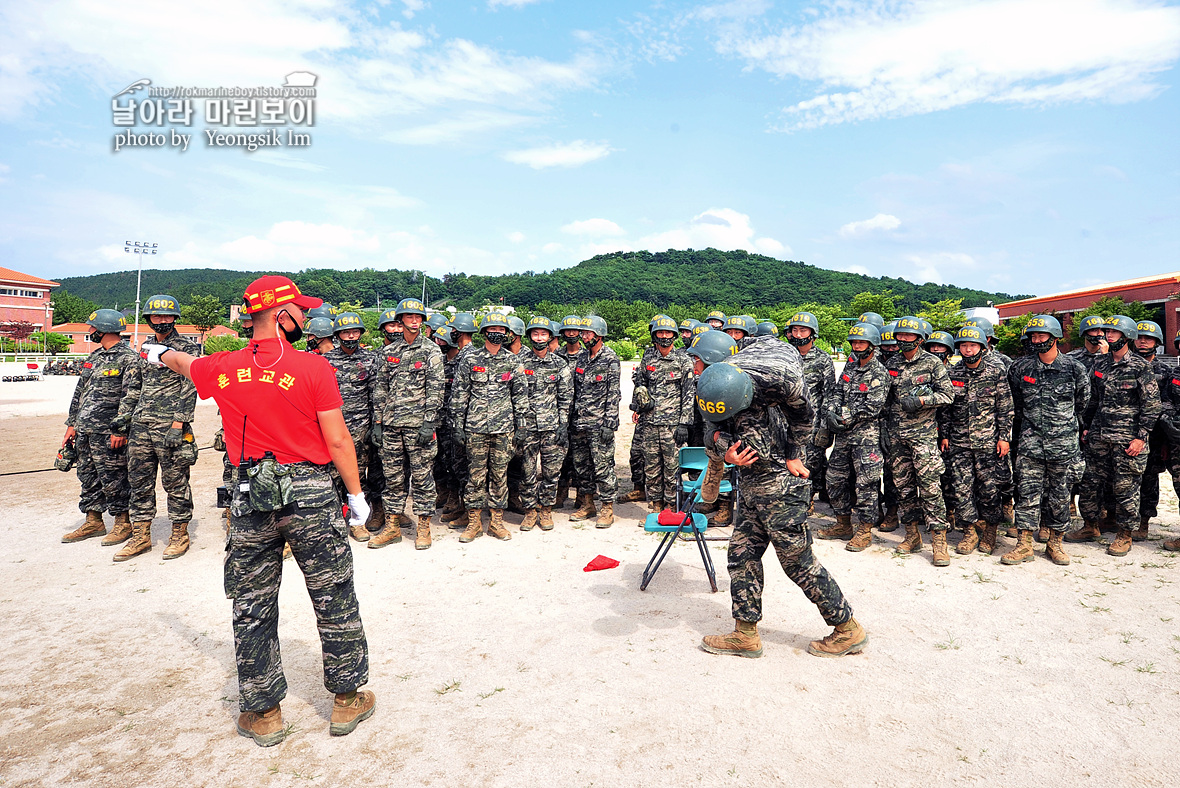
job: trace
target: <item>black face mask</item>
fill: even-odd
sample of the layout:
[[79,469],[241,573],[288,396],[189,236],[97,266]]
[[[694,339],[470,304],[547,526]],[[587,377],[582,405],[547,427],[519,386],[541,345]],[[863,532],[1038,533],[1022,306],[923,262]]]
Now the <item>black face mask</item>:
[[941,348],[935,349],[928,349],[928,352],[940,359],[941,361],[945,362],[950,355],[949,351],[946,350]]
[[507,338],[506,332],[496,332],[490,331],[485,334],[485,343],[499,346],[504,344]]
[[353,351],[359,349],[360,345],[360,340],[359,339],[340,339],[340,345],[343,350]]
[[972,366],[976,365],[984,357],[982,352],[972,355],[968,355],[960,349],[960,354],[963,360],[967,365]]
[[580,337],[569,337],[563,335],[562,339],[565,344],[570,345],[576,345],[580,344]]
[[813,341],[813,336],[810,336],[805,339],[801,339],[791,334],[788,337],[788,342],[797,348],[803,347],[809,344]]
[[1096,349],[1099,347],[1104,338],[1105,337],[1100,336],[1088,335],[1083,338],[1087,344],[1092,345]]
[[653,341],[656,346],[663,348],[667,348],[672,346],[674,342],[674,338],[669,337],[663,338],[653,337]]
[[105,333],[97,331],[92,331],[88,337],[89,341],[94,344],[101,344],[102,338]]
[[901,352],[908,352],[912,351],[920,346],[921,340],[901,340],[896,340],[898,347]]
[[898,353],[898,348],[895,346],[888,348],[883,345],[880,349],[882,360],[887,361]]
[[175,332],[175,321],[165,323],[149,323],[156,334],[167,337]]
[[548,347],[550,340],[545,340],[539,341],[530,339],[530,344],[535,351],[540,351]]
[[295,325],[294,329],[290,330],[283,326],[281,322],[277,322],[278,327],[283,333],[288,343],[293,344],[303,337],[303,329],[297,324],[286,310],[284,310],[278,314],[278,318],[285,314]]
[[858,361],[864,361],[871,358],[875,349],[871,346],[862,351],[852,350],[852,356]]
[[252,324],[248,326],[243,326],[241,334],[246,338],[250,340],[253,336],[253,328]]
[[1056,341],[1052,336],[1050,339],[1044,342],[1033,342],[1029,338],[1029,346],[1032,351],[1038,354],[1046,353],[1053,347]]
[[1107,342],[1110,352],[1117,352],[1127,345],[1129,339],[1124,335],[1120,335],[1120,339],[1115,342],[1111,342],[1108,338]]

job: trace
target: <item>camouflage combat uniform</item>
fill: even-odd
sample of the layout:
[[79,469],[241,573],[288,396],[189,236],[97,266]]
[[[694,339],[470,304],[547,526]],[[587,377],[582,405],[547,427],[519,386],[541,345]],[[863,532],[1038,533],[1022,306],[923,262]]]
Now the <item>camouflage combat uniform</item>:
[[825,478],[828,464],[827,451],[833,444],[833,437],[825,425],[822,416],[826,407],[826,401],[836,384],[834,365],[828,353],[813,345],[807,354],[801,354],[804,367],[804,375],[810,401],[815,412],[815,417],[811,436],[806,444],[806,458],[805,463],[811,475],[812,488],[814,492],[826,492]]
[[[572,442],[572,436],[569,440],[570,445],[567,449],[560,476],[558,485],[560,489],[572,487],[576,493],[578,486],[576,472],[573,461]],[[558,357],[566,363],[570,370],[572,379],[578,352],[568,353],[564,341],[555,353]],[[569,430],[571,434],[573,430],[572,423],[572,398],[571,400],[571,409],[568,415]],[[565,501],[558,501],[558,505],[562,505]],[[633,474],[632,482],[636,481]]]
[[571,450],[574,460],[579,495],[598,495],[600,501],[614,503],[618,490],[614,453],[614,432],[619,427],[620,380],[620,362],[613,350],[603,344],[598,354],[592,357],[589,350],[583,350],[576,358],[574,368],[574,397],[571,427]]
[[[437,430],[441,428],[440,415],[445,384],[443,356],[437,345],[420,333],[413,343],[400,342],[386,347],[378,358],[378,370],[374,396],[374,421],[383,427],[381,454],[386,483],[382,496],[387,516],[394,517],[403,512],[408,495],[412,494],[414,512],[418,517],[434,514],[436,491],[432,468],[437,449]],[[424,422],[430,422],[436,426],[435,433],[424,446],[419,444],[418,433]]]
[[736,439],[742,441],[742,448],[753,448],[759,456],[753,465],[740,469],[741,515],[734,525],[727,556],[733,619],[754,624],[762,619],[763,555],[772,545],[786,574],[818,608],[826,623],[833,626],[847,622],[854,615],[836,582],[814,556],[807,520],[811,485],[807,478],[793,476],[787,468],[787,460],[803,459],[814,418],[803,376],[803,365],[796,348],[771,336],[742,340],[739,353],[726,362],[746,372],[755,384],[752,406],[719,425],[706,425],[706,446],[711,452],[722,456]]
[[[159,467],[161,482],[168,499],[168,516],[172,523],[189,523],[193,514],[193,502],[190,484],[190,469],[197,459],[197,452],[191,428],[196,402],[196,388],[190,380],[166,367],[142,364],[140,373],[142,382],[141,392],[133,414],[127,452],[128,476],[131,490],[129,518],[134,522],[152,521],[156,513],[156,474]],[[198,346],[174,332],[160,344],[195,356],[200,354]],[[181,422],[182,437],[179,446],[165,446],[165,438],[174,422]]]
[[1036,531],[1042,523],[1053,530],[1064,531],[1069,523],[1070,468],[1076,465],[1079,454],[1078,423],[1089,399],[1089,385],[1084,367],[1074,359],[1060,353],[1048,366],[1036,355],[1024,356],[1014,361],[1007,374],[1013,401],[1014,416],[1016,496],[1015,525],[1019,530]]
[[834,431],[834,444],[827,465],[827,494],[834,513],[839,516],[851,516],[855,490],[856,512],[859,523],[876,524],[879,520],[878,498],[884,463],[880,442],[880,420],[890,388],[890,377],[884,367],[876,357],[862,367],[853,358],[848,361],[825,402],[826,411],[842,428]]
[[1013,401],[1005,367],[992,353],[984,353],[974,369],[961,360],[948,369],[954,392],[954,401],[940,410],[938,418],[941,438],[949,443],[946,457],[959,521],[967,526],[982,520],[991,525],[997,525],[1002,519],[1002,490],[1004,482],[1010,479],[1007,456],[1001,457],[997,449],[997,441],[1011,442]]
[[[645,434],[649,420],[650,413],[640,413],[636,422],[629,451],[628,464],[633,489],[645,489],[647,482],[646,476],[645,451]],[[630,409],[635,411],[637,406],[634,400],[634,390],[641,385],[640,378],[640,372],[660,354],[653,344],[645,347],[641,358],[632,373],[633,399]]]
[[455,452],[455,443],[453,439],[453,422],[449,410],[456,360],[443,354],[443,388],[442,405],[439,415],[439,424],[436,430],[437,451],[433,467],[433,475],[437,490],[461,490],[466,477],[460,477],[460,470]]
[[1148,441],[1161,412],[1159,389],[1150,364],[1129,349],[1121,360],[1115,360],[1113,353],[1103,354],[1090,373],[1091,399],[1082,418],[1086,464],[1082,485],[1079,510],[1086,521],[1097,522],[1101,517],[1103,506],[1103,488],[1110,483],[1114,498],[1115,522],[1119,530],[1134,530],[1138,524],[1140,484],[1150,454],[1146,445],[1137,457],[1128,456],[1125,451],[1133,439]]
[[[924,521],[931,531],[945,530],[949,527],[940,482],[944,464],[937,442],[936,408],[950,403],[953,398],[953,387],[946,369],[941,360],[919,347],[912,361],[908,361],[900,351],[888,361],[887,370],[892,379],[891,389],[885,412],[892,471],[899,497],[899,517],[902,523],[920,524]],[[904,413],[899,402],[906,396],[922,396],[927,404],[914,413]]]
[[1167,396],[1167,389],[1172,385],[1171,380],[1177,376],[1172,374],[1172,368],[1165,365],[1157,358],[1153,358],[1150,363],[1159,390],[1161,402],[1161,413],[1152,432],[1149,444],[1150,452],[1145,472],[1142,478],[1139,511],[1143,523],[1157,516],[1160,491],[1160,475],[1165,469],[1172,473],[1171,466],[1180,467],[1180,457],[1173,459],[1173,454],[1180,451],[1180,447],[1171,446],[1165,425],[1171,422],[1175,414],[1175,405]]
[[527,421],[527,431],[522,454],[523,477],[520,488],[522,505],[526,510],[555,505],[559,475],[568,450],[568,417],[573,395],[572,371],[568,365],[551,351],[542,359],[531,349],[525,348],[518,354],[528,391],[529,413]]
[[690,427],[693,423],[695,386],[692,361],[683,350],[673,348],[666,356],[662,356],[654,347],[654,355],[646,357],[636,370],[637,386],[645,387],[651,396],[653,408],[640,419],[646,422],[643,441],[646,490],[649,501],[663,501],[671,507],[676,499],[676,490],[679,473],[679,448],[674,438],[675,429],[680,426]]
[[[368,477],[369,439],[376,404],[375,389],[380,357],[374,351],[359,347],[351,355],[340,347],[335,347],[324,355],[334,370],[339,390],[343,401],[342,410],[345,422],[353,441],[363,491],[370,497],[378,491],[373,489]],[[337,481],[339,492],[345,494],[342,482]]]
[[127,472],[127,446],[112,450],[110,443],[111,434],[127,436],[142,384],[139,357],[123,339],[117,344],[108,349],[99,348],[93,351],[81,365],[80,377],[73,395],[66,424],[76,429],[75,445],[78,455],[77,473],[81,488],[79,507],[83,513],[106,511],[113,515],[129,513],[130,490]]
[[519,357],[503,348],[493,356],[484,348],[472,347],[471,351],[461,352],[453,384],[451,408],[457,427],[465,433],[469,475],[463,499],[467,509],[504,509],[507,502],[507,466],[514,453],[514,432],[527,430],[529,410],[527,385]]

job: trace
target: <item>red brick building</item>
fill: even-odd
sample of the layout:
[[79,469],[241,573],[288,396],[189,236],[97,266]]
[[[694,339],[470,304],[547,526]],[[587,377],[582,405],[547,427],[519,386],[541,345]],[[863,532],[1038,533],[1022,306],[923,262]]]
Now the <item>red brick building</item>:
[[58,287],[59,283],[6,268],[0,266],[0,322],[15,322],[26,321],[36,325],[38,331],[45,330],[52,325],[53,319],[50,292],[51,288]]
[[1002,320],[1030,313],[1038,314],[1051,312],[1058,315],[1068,335],[1074,313],[1082,311],[1101,298],[1117,296],[1128,302],[1137,301],[1151,308],[1163,310],[1161,325],[1165,338],[1165,352],[1169,355],[1177,355],[1172,341],[1180,329],[1180,271],[1110,283],[997,305]]
[[[98,347],[88,339],[91,329],[87,323],[67,323],[53,326],[51,331],[68,336],[71,340],[71,347],[63,352],[88,354]],[[128,326],[123,332],[129,344],[138,349],[138,345],[154,335],[146,325],[141,324],[137,344],[134,340],[134,326]],[[177,324],[176,329],[181,336],[199,344],[203,342],[200,330],[195,325]],[[237,337],[237,333],[224,326],[214,326],[205,334],[205,338],[223,335]]]

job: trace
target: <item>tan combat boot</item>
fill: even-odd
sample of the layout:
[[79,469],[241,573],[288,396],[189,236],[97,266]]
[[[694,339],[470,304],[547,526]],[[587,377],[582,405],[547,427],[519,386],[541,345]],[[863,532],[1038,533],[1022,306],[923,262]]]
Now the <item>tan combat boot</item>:
[[654,499],[649,502],[649,512],[657,515],[664,510],[664,500]]
[[1046,552],[1046,556],[1054,563],[1062,566],[1069,565],[1071,560],[1069,555],[1063,550],[1062,539],[1063,535],[1061,531],[1051,530],[1047,541]]
[[547,506],[543,506],[540,511],[539,520],[539,527],[544,531],[548,531],[554,529],[554,524],[552,516],[553,507]]
[[613,502],[603,502],[594,527],[601,529],[610,527],[614,524],[613,506]]
[[895,505],[887,508],[883,522],[878,526],[878,530],[882,532],[890,532],[896,530],[899,525],[899,520],[897,506]]
[[468,543],[481,536],[483,532],[482,525],[482,509],[472,509],[467,511],[468,524],[465,530],[459,537],[459,542],[464,543]]
[[931,539],[932,549],[933,555],[932,562],[934,566],[941,567],[949,566],[950,562],[948,550],[947,531],[941,529],[932,532]]
[[448,500],[448,492],[446,488],[439,486],[436,491],[436,498],[434,504],[434,508],[436,511],[444,507]]
[[719,494],[720,484],[724,480],[725,470],[723,461],[709,458],[707,467],[703,476],[700,492],[701,500],[706,503],[711,503],[717,500]]
[[967,524],[964,538],[960,541],[956,547],[956,553],[963,555],[967,555],[972,553],[980,543],[980,538],[983,531],[986,527],[986,523],[982,520],[978,520],[975,524]]
[[986,555],[992,555],[996,547],[998,536],[998,526],[995,524],[986,524],[982,535],[980,536],[978,548],[980,552]]
[[396,518],[398,523],[401,528],[408,528],[412,526],[414,522],[408,515],[401,511]]
[[190,538],[187,530],[189,523],[185,522],[173,523],[169,543],[163,551],[163,559],[166,560],[177,558],[185,554],[190,546]]
[[531,530],[538,525],[540,511],[538,508],[533,508],[528,510],[520,526],[520,531],[526,532]]
[[557,509],[562,509],[568,501],[569,493],[569,489],[568,485],[559,485],[556,496],[554,508]]
[[748,658],[760,658],[763,654],[762,646],[756,623],[735,620],[735,632],[723,635],[711,635],[703,638],[701,648],[708,653],[723,655],[730,655]]
[[1161,543],[1161,547],[1166,550],[1176,552],[1180,552],[1180,538],[1177,539],[1164,541]]
[[490,509],[490,522],[488,530],[489,535],[499,540],[506,541],[512,538],[511,534],[504,525],[503,520],[504,509]]
[[957,520],[957,513],[955,508],[951,507],[947,507],[946,512],[949,525],[949,530],[954,530],[958,527]]
[[1127,555],[1131,549],[1132,545],[1132,531],[1129,529],[1120,529],[1115,538],[1108,547],[1106,551],[1110,556],[1121,557]]
[[126,543],[113,557],[113,561],[122,562],[142,553],[151,551],[152,547],[150,531],[150,521],[141,521],[133,524],[130,538]]
[[568,517],[572,521],[581,521],[589,519],[595,516],[597,512],[595,506],[593,493],[587,494],[579,494],[579,507]]
[[[369,520],[367,524],[361,524],[361,529],[369,533],[373,533],[378,532],[384,529],[386,522],[386,515],[383,500],[380,495],[376,495],[371,506],[371,512]],[[367,538],[358,540],[365,542]]]
[[430,548],[432,543],[431,530],[431,517],[428,515],[419,515],[417,525],[415,539],[415,550],[422,550]]
[[619,498],[619,502],[625,502],[629,503],[634,502],[640,502],[645,500],[645,487],[642,485],[637,485],[634,489]]
[[835,626],[834,631],[821,640],[810,642],[808,652],[813,655],[823,657],[836,657],[851,654],[860,653],[866,647],[868,640],[867,632],[853,617],[846,622]]
[[856,528],[855,532],[850,541],[846,544],[845,549],[849,551],[858,552],[868,548],[872,543],[872,523],[859,522]]
[[69,543],[81,541],[90,538],[106,535],[106,530],[101,511],[89,511],[83,524],[78,528],[73,531],[63,535],[61,541],[64,543]]
[[1148,538],[1150,517],[1145,515],[1141,517],[1140,525],[1132,534],[1132,540],[1137,542],[1140,541],[1144,541]]
[[1002,517],[1004,521],[1010,524],[1014,524],[1014,502],[1010,500],[1003,504],[1002,509]]
[[359,542],[366,542],[370,540],[372,534],[364,524],[355,524],[349,527],[349,532],[353,539]]
[[817,531],[816,535],[821,539],[829,540],[842,539],[849,539],[854,536],[854,532],[851,522],[851,515],[836,515],[836,523],[834,526]]
[[518,490],[510,490],[507,507],[508,510],[514,513],[521,514],[525,514],[525,509]]
[[367,547],[371,549],[379,549],[388,545],[402,542],[402,530],[397,518],[387,518],[385,527],[379,532],[371,537],[368,541]]
[[451,529],[458,530],[462,530],[466,528],[470,525],[470,517],[467,509],[463,508],[448,524]]
[[1040,544],[1045,544],[1049,540],[1052,529],[1046,525],[1040,525],[1034,539],[1034,541]]
[[451,490],[447,504],[444,507],[439,519],[444,523],[451,523],[467,512],[457,491]]
[[713,518],[714,525],[723,526],[731,524],[732,520],[732,502],[727,500],[720,502],[717,514]]
[[375,711],[375,694],[370,691],[361,690],[353,693],[342,693],[335,696],[329,731],[331,736],[342,736],[351,733],[359,723],[370,718]]
[[1003,555],[1000,560],[1003,565],[1015,565],[1023,562],[1036,560],[1033,548],[1032,530],[1019,530],[1017,546],[1011,551]]
[[897,552],[907,554],[921,552],[924,543],[919,524],[915,523],[905,525],[906,538],[896,548]]
[[238,734],[244,737],[251,738],[260,746],[267,747],[278,744],[286,737],[288,730],[282,720],[280,706],[276,705],[271,709],[259,712],[243,712],[237,719],[236,727]]
[[1100,532],[1098,527],[1093,521],[1085,521],[1082,527],[1074,531],[1065,534],[1064,539],[1067,542],[1074,543],[1096,541],[1100,538]]
[[132,525],[129,519],[128,513],[123,513],[115,516],[114,524],[111,531],[100,543],[104,546],[112,546],[123,542],[132,536]]

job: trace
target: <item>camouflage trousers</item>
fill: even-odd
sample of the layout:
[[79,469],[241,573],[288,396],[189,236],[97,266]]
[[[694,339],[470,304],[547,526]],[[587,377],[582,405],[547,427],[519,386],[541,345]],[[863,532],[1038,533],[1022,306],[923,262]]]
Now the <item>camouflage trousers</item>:
[[228,452],[222,455],[223,467],[222,481],[225,487],[232,492],[233,478],[235,467],[231,461]]
[[1160,474],[1167,470],[1172,478],[1174,488],[1180,491],[1180,446],[1172,446],[1164,435],[1153,435],[1151,439],[1151,451],[1141,484],[1139,513],[1141,517],[1153,518],[1157,516],[1160,491]]
[[130,519],[134,522],[151,521],[156,515],[156,475],[159,468],[160,480],[166,494],[169,520],[174,523],[186,523],[191,521],[194,509],[190,483],[190,463],[182,456],[176,456],[183,451],[191,452],[193,448],[169,447],[163,446],[163,439],[167,428],[153,428],[134,425],[130,433],[127,452],[128,478],[131,490],[129,506]]
[[433,462],[437,452],[437,438],[433,438],[427,446],[419,447],[417,441],[418,427],[384,427],[381,454],[386,486],[381,494],[386,514],[392,517],[404,511],[408,495],[413,497],[413,513],[418,516],[432,516],[435,510],[436,485],[432,472]]
[[450,463],[449,457],[453,456],[452,439],[449,429],[441,427],[435,431],[438,449],[433,464],[432,471],[436,489],[458,489],[459,485],[454,468]]
[[645,467],[645,478],[646,496],[649,501],[663,501],[670,506],[674,505],[676,498],[676,490],[679,477],[679,449],[673,437],[676,426],[647,424],[644,429],[644,443],[643,448]]
[[507,502],[507,467],[514,453],[513,433],[497,434],[472,433],[467,436],[466,453],[469,462],[468,469],[469,474],[463,497],[465,506],[469,509],[505,509]]
[[615,465],[614,433],[610,431],[608,440],[603,441],[600,429],[574,431],[570,433],[571,447],[579,495],[597,495],[602,502],[616,502],[618,487]]
[[273,707],[286,696],[287,686],[282,668],[278,633],[279,613],[279,590],[282,573],[284,543],[289,544],[305,582],[314,609],[321,642],[325,688],[331,693],[347,693],[368,682],[368,650],[353,581],[353,563],[340,501],[326,467],[301,462],[290,466],[295,502],[276,512],[255,512],[248,499],[235,482],[224,575],[226,597],[233,600],[233,626],[241,711],[260,711]]
[[386,481],[381,454],[381,447],[373,445],[371,441],[367,441],[364,449],[366,456],[366,472],[363,482],[363,490],[369,494],[370,499],[374,500],[384,492]]
[[644,456],[648,450],[645,436],[648,431],[647,419],[642,419],[636,423],[629,453],[629,469],[632,486],[635,489],[644,488],[647,483],[647,463]]
[[1016,457],[1014,525],[1021,530],[1036,530],[1042,525],[1060,532],[1068,528],[1070,521],[1069,506],[1070,502],[1071,468],[1077,464],[1075,459],[1048,461],[1021,455]]
[[468,459],[466,443],[454,440],[453,433],[449,443],[450,455],[446,458],[454,477],[456,486],[460,493],[461,497],[465,497],[470,478],[470,465]]
[[826,479],[828,499],[836,515],[847,516],[852,514],[855,494],[855,512],[859,523],[877,524],[881,521],[878,506],[879,492],[884,465],[884,459],[877,441],[865,444],[851,442],[845,434],[836,435],[830,458],[828,458]]
[[884,510],[898,506],[899,498],[897,487],[894,481],[891,460],[892,453],[890,443],[884,429],[881,429],[881,448],[884,459],[884,466],[882,476],[882,486],[881,505]]
[[522,457],[522,469],[523,475],[520,486],[521,502],[525,509],[533,509],[543,506],[555,506],[557,488],[562,466],[568,450],[558,443],[556,431],[538,431],[528,433]]
[[931,531],[946,530],[948,526],[944,499],[942,493],[940,476],[945,466],[933,432],[927,436],[904,437],[894,434],[890,434],[890,446],[892,454],[890,461],[898,494],[898,513],[902,524],[925,523]]
[[77,474],[81,487],[79,509],[84,513],[92,511],[106,511],[113,515],[129,512],[130,489],[127,471],[127,446],[115,450],[110,447],[110,434],[77,432],[74,444],[78,453]]
[[1141,482],[1147,464],[1149,452],[1145,449],[1136,457],[1130,457],[1125,452],[1125,445],[1099,439],[1087,441],[1084,447],[1086,466],[1081,485],[1079,510],[1085,521],[1096,522],[1101,520],[1104,507],[1103,487],[1111,485],[1114,502],[1114,521],[1120,530],[1134,529],[1138,526]]
[[769,546],[773,546],[785,573],[817,607],[828,625],[834,626],[848,621],[853,614],[837,583],[815,557],[812,548],[812,537],[806,522],[811,493],[810,481],[786,473],[752,474],[744,469],[741,474],[741,516],[734,525],[727,556],[733,619],[753,623],[762,620],[762,594],[764,582],[763,556]]
[[1008,477],[1008,458],[999,456],[994,447],[978,449],[951,447],[946,456],[949,477],[952,488],[958,522],[963,526],[972,525],[980,519],[991,525],[999,524],[1003,518],[1001,492],[1003,483]]
[[827,447],[816,446],[809,440],[804,446],[805,452],[804,463],[810,473],[810,478],[813,492],[817,495],[822,492],[828,496],[826,478],[829,465]]

